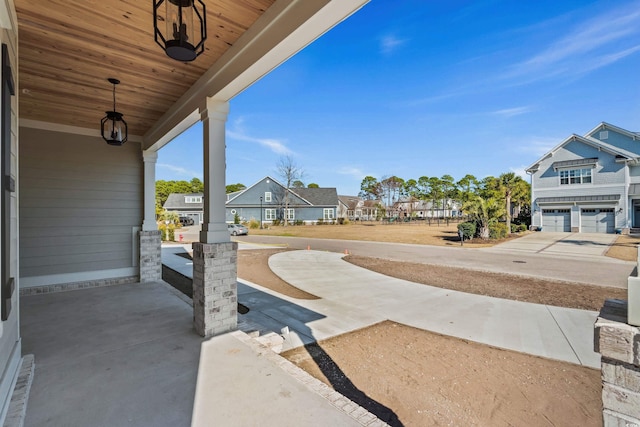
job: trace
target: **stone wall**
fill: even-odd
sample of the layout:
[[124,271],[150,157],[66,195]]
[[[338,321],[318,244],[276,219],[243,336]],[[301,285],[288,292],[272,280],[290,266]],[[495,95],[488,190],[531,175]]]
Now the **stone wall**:
[[640,328],[627,323],[627,302],[622,300],[607,300],[604,305],[595,324],[595,334],[594,341],[595,351],[600,353],[602,357],[602,376],[603,426],[627,427],[632,426],[640,427]]

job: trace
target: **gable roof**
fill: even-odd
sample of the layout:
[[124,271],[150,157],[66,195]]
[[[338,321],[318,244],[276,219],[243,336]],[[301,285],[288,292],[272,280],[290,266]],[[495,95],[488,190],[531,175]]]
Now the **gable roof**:
[[600,124],[590,131],[585,135],[591,137],[600,131],[605,130],[611,130],[618,133],[629,137],[635,140],[640,140],[640,132],[635,132],[629,131],[611,124],[605,122],[601,122]]
[[620,158],[628,160],[633,160],[637,162],[640,158],[636,154],[589,136],[580,136],[576,134],[572,134],[530,166],[524,170],[528,173],[533,173],[537,171],[541,162],[548,158],[553,156],[555,152],[562,148],[571,142],[577,141],[598,149]]
[[336,188],[297,188],[291,190],[292,193],[311,203],[312,205],[321,206],[338,206],[338,197]]
[[190,196],[199,197],[203,197],[203,193],[170,193],[162,208],[169,209],[203,209],[203,203],[185,203],[185,197]]
[[349,209],[356,209],[357,207],[362,201],[363,200],[356,196],[354,196],[338,195],[338,199],[340,203],[341,203]]

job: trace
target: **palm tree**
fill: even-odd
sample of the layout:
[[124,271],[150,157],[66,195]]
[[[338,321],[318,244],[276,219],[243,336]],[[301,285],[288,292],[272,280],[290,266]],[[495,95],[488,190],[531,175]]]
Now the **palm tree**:
[[463,211],[467,213],[479,226],[479,234],[481,239],[485,240],[489,239],[490,233],[490,225],[495,223],[504,215],[504,209],[496,198],[489,198],[485,199],[479,196],[470,199],[463,207]]
[[519,176],[512,172],[500,174],[498,179],[500,191],[505,199],[505,211],[507,233],[511,233],[511,201],[514,196],[516,196],[519,191],[522,191],[522,183],[524,180]]

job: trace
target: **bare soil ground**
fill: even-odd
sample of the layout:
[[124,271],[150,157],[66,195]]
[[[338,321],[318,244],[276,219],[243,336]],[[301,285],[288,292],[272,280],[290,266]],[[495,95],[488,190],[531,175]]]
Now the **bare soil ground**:
[[[495,348],[481,344],[419,330],[392,322],[383,323],[282,354],[313,375],[368,409],[394,426],[455,425],[499,426],[516,425],[569,425],[594,426],[601,425],[601,386],[599,370]],[[391,276],[452,289],[452,283],[460,282],[456,290],[513,299],[545,303],[549,298],[546,294],[553,292],[553,299],[562,303],[558,305],[599,309],[604,299],[617,296],[618,289],[606,289],[565,282],[541,281],[531,287],[519,276],[481,272],[453,268],[349,256],[351,262]],[[296,298],[317,298],[284,282],[268,268],[268,256],[286,249],[239,251],[238,276]]]
[[353,400],[393,426],[599,426],[602,422],[600,371],[576,365],[527,355],[416,329],[391,322],[384,322],[365,329],[326,340],[318,344],[292,350],[282,355],[314,376]]
[[607,250],[606,256],[627,261],[637,261],[637,248],[640,243],[640,236],[636,235],[620,235],[616,240],[616,242]]

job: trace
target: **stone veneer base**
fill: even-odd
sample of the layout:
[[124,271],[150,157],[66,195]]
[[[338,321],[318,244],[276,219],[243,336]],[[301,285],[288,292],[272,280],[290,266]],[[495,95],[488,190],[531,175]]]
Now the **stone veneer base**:
[[627,324],[627,302],[622,300],[606,300],[604,306],[601,310],[594,327],[594,349],[602,355],[602,381],[603,423],[604,427],[621,426],[640,426],[640,328]]
[[194,325],[197,333],[204,337],[211,337],[237,329],[237,250],[238,244],[234,242],[212,243],[206,243],[195,242],[193,246],[193,291]]
[[20,296],[26,296],[50,293],[72,291],[76,290],[119,285],[139,282],[139,276],[126,276],[123,277],[85,281],[60,284],[45,285],[25,288],[20,288]]

